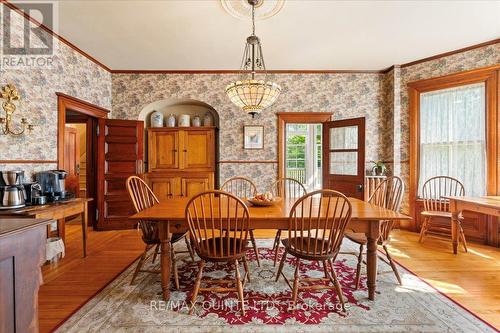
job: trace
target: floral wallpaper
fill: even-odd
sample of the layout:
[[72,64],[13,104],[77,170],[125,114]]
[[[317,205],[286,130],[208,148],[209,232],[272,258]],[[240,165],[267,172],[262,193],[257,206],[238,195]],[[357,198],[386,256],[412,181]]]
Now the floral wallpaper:
[[[111,108],[111,74],[107,71],[58,40],[54,38],[55,48],[52,66],[35,68],[27,66],[15,69],[8,69],[0,65],[0,87],[12,82],[17,87],[21,95],[21,101],[14,118],[15,124],[19,123],[21,117],[25,117],[31,123],[35,125],[34,132],[19,137],[0,135],[0,160],[57,160],[57,99],[56,92],[61,92],[109,109]],[[54,164],[0,164],[0,170],[19,168],[24,169],[29,175],[33,172],[54,168]],[[12,20],[11,35],[13,45],[20,42],[23,37],[23,20]],[[3,3],[1,6],[3,10],[9,10]],[[19,15],[13,11],[11,15]],[[3,25],[10,24],[6,20]]]
[[[382,74],[273,74],[268,78],[282,85],[282,94],[273,106],[254,119],[240,110],[230,102],[224,91],[226,84],[238,79],[237,75],[219,74],[112,74],[113,117],[125,119],[137,119],[140,112],[146,105],[155,101],[166,99],[194,99],[207,103],[219,113],[220,121],[220,160],[277,160],[277,121],[276,112],[334,112],[334,119],[366,117],[366,157],[368,161],[380,158],[384,155],[384,141],[388,140],[385,130],[386,124],[382,110],[383,100]],[[245,175],[255,179],[260,190],[264,190],[277,175],[277,166],[273,164],[237,164],[225,163],[220,165],[220,177],[222,181],[234,175]],[[243,125],[264,125],[265,139],[263,150],[243,150]]]

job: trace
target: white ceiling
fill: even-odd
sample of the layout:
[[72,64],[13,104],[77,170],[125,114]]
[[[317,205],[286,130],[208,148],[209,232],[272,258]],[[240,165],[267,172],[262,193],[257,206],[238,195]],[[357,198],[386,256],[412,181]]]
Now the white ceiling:
[[[257,34],[262,40],[267,69],[299,69],[378,70],[397,64],[401,64],[494,39],[500,37],[500,1],[335,1],[287,0],[279,13],[267,20],[257,21]],[[112,69],[162,70],[196,70],[239,69],[245,39],[250,33],[250,22],[229,15],[218,0],[94,1],[59,1],[59,34]]]

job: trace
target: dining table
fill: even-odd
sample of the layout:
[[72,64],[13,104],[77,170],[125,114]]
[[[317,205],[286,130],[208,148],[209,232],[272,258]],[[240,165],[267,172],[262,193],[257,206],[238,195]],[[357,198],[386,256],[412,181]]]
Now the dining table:
[[[169,301],[170,295],[171,263],[171,249],[170,238],[172,233],[186,232],[189,228],[185,215],[185,210],[190,198],[186,197],[175,197],[164,201],[131,216],[130,220],[157,221],[161,245],[160,264],[162,293],[165,301]],[[351,205],[351,219],[346,230],[365,234],[367,239],[367,278],[368,296],[369,300],[375,300],[377,273],[377,253],[380,222],[388,220],[394,221],[411,220],[409,216],[354,198],[347,198]],[[285,198],[271,206],[261,207],[248,203],[250,229],[265,229],[288,230],[290,212],[297,198]],[[319,200],[313,203],[311,213],[315,216],[325,217],[318,210]]]
[[469,211],[492,216],[500,217],[500,196],[483,196],[479,197],[455,196],[446,196],[445,199],[449,200],[449,205],[452,216],[451,232],[453,251],[454,255],[458,254],[459,232],[460,219],[463,211]]

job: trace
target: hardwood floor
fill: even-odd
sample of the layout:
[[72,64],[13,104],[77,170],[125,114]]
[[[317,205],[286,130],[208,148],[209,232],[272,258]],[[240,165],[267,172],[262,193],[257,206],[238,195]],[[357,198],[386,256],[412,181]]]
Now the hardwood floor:
[[418,243],[418,234],[404,231],[395,231],[391,239],[390,252],[394,259],[430,284],[486,321],[500,329],[500,249],[493,247],[468,242],[468,253],[464,253],[461,247],[457,256],[452,253],[451,240],[427,236],[422,244]]
[[[66,257],[58,263],[42,267],[45,284],[41,287],[39,295],[40,313],[40,332],[49,332],[57,325],[101,289],[140,255],[144,247],[137,230],[96,232],[90,230],[88,243],[89,255],[84,260],[81,256],[81,230],[79,225],[66,225],[67,249]],[[404,231],[395,231],[390,247],[391,254],[401,264],[450,297],[494,326],[500,329],[500,251],[496,248],[469,243],[469,253],[460,252],[457,257],[452,254],[450,241],[428,237],[423,244],[418,244],[418,234]],[[267,230],[255,230],[255,236],[259,238],[274,238],[274,232]]]
[[106,231],[96,232],[89,229],[87,245],[88,249],[86,258],[82,258],[82,252],[81,227],[77,224],[66,224],[66,257],[57,263],[43,266],[42,270],[44,282],[39,291],[39,314],[40,332],[49,332],[118,275],[136,259],[145,249],[138,230],[114,231]]

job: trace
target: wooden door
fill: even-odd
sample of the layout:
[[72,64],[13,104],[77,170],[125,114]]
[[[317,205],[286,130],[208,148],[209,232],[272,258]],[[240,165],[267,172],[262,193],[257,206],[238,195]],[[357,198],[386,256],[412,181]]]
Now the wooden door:
[[72,193],[78,198],[80,192],[79,187],[80,161],[80,143],[79,134],[77,129],[72,127],[66,126],[64,130],[64,161],[63,168],[67,173],[67,177],[65,183],[66,190]]
[[208,190],[212,188],[211,181],[209,176],[190,176],[188,177],[181,177],[181,196],[191,197],[201,192]]
[[182,136],[183,140],[182,145],[182,168],[192,170],[213,170],[215,158],[215,147],[214,134],[213,130],[184,130]]
[[349,197],[354,197],[363,200],[364,196],[365,156],[365,118],[355,118],[336,121],[332,121],[323,123],[323,188],[337,190]]
[[134,213],[133,206],[126,189],[125,180],[132,175],[139,175],[143,173],[143,130],[144,126],[142,121],[107,119],[99,119],[98,130],[98,142],[97,177],[98,183],[97,198],[98,220],[96,224],[97,230],[122,229],[133,227],[135,223],[127,218]]
[[148,130],[148,140],[149,144],[148,148],[149,166],[149,171],[157,171],[177,169],[180,167],[179,160],[179,131],[175,130],[165,131]]

